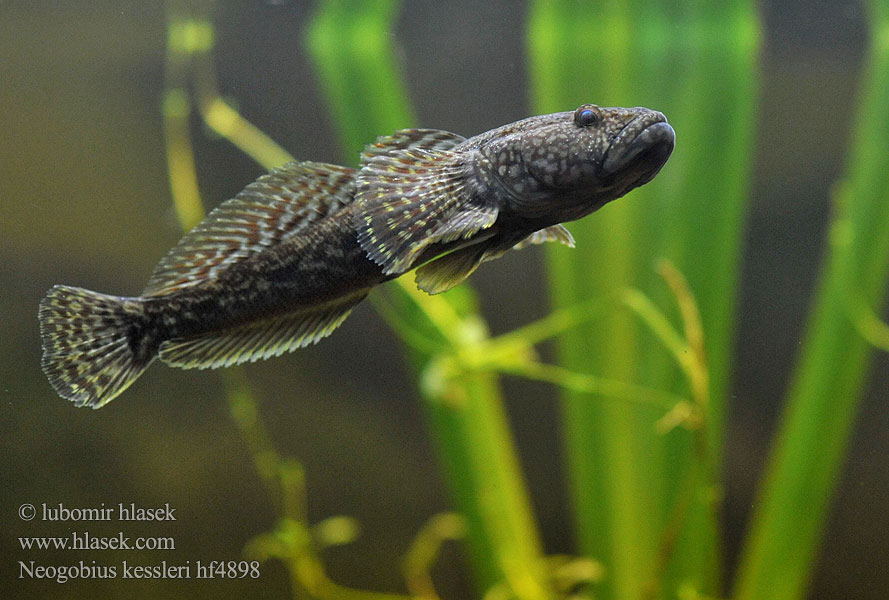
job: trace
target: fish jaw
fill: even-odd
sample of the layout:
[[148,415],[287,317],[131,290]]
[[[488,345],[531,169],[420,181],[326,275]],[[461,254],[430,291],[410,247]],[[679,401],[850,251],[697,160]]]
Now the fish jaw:
[[655,111],[647,111],[624,127],[608,148],[597,174],[600,181],[612,180],[616,189],[622,190],[619,196],[652,180],[665,164],[675,147],[675,132],[667,122],[663,114]]

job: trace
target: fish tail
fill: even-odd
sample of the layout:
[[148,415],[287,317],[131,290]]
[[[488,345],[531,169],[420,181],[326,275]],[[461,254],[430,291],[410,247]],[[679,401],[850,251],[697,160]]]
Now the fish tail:
[[155,352],[147,351],[143,323],[144,311],[140,300],[97,293],[80,288],[55,285],[40,302],[38,314],[43,347],[42,368],[52,386],[60,396],[70,400],[77,406],[101,407],[125,390],[144,370],[154,357]]

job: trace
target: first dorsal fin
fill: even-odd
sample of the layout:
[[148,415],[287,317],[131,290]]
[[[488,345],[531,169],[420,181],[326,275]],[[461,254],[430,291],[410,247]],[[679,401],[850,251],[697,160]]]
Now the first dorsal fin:
[[361,166],[367,164],[373,157],[394,151],[412,148],[422,148],[428,150],[448,150],[466,140],[463,136],[443,130],[433,129],[403,129],[395,131],[392,135],[378,137],[376,141],[366,146],[361,155]]
[[246,257],[276,244],[320,219],[335,213],[353,200],[356,170],[344,167],[314,162],[292,162],[273,170],[249,185],[234,198],[221,204],[183,238],[156,267],[143,294],[147,296],[164,295],[190,286],[210,278]]
[[273,357],[312,344],[329,335],[341,324],[350,313],[353,307],[367,295],[368,290],[364,289],[344,298],[340,298],[327,304],[301,311],[248,323],[241,326],[203,334],[187,338],[169,340],[161,345],[159,355],[163,363],[180,368],[218,368]]

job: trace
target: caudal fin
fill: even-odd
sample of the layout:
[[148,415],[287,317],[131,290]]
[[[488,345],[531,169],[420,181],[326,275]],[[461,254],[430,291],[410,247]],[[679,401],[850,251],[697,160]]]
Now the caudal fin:
[[40,303],[38,314],[43,347],[42,368],[52,386],[59,395],[74,402],[78,406],[101,407],[125,390],[144,371],[154,356],[137,357],[132,349],[138,346],[130,338],[138,332],[137,322],[136,301],[115,296],[101,294],[80,288],[56,285],[50,290]]

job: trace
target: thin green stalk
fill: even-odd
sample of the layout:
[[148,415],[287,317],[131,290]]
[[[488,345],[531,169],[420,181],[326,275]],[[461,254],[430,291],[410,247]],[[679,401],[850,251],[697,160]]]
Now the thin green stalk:
[[[213,25],[204,15],[194,16],[185,7],[174,3],[171,7],[168,22],[164,102],[162,106],[171,196],[182,231],[188,231],[203,218],[205,212],[198,187],[188,121],[191,110],[190,92],[194,73],[194,56],[208,56],[213,46]],[[283,503],[278,473],[278,459],[259,415],[257,401],[251,390],[242,369],[234,368],[225,373],[224,378],[230,413],[251,451],[257,471],[268,490],[273,503],[280,509]]]
[[408,587],[414,597],[420,600],[440,600],[432,580],[431,570],[436,561],[442,545],[445,541],[462,539],[465,535],[465,524],[463,518],[454,513],[442,513],[433,516],[417,534],[403,561],[403,569]]
[[[465,373],[456,378],[427,371],[422,388],[429,425],[435,439],[447,484],[456,506],[465,520],[467,546],[480,591],[504,585],[514,597],[527,599],[550,598],[539,538],[503,408],[503,401],[496,375],[489,373]],[[413,124],[415,120],[395,62],[390,33],[400,3],[353,0],[345,2],[322,2],[305,35],[348,161],[354,164],[362,147],[376,137]],[[407,315],[412,328],[451,352],[487,339],[487,329],[475,309],[474,296],[466,283],[443,295],[430,297],[419,292],[408,277],[389,285],[389,300],[399,315]],[[417,366],[427,364],[432,356],[414,351],[412,359]]]
[[[165,95],[163,108],[164,126],[172,198],[183,229],[187,230],[199,222],[204,212],[198,188],[188,122],[191,104],[189,91],[194,87],[201,106],[201,113],[207,125],[268,168],[290,160],[290,156],[221,99],[216,87],[211,54],[214,30],[208,16],[202,11],[191,12],[191,4],[171,2],[169,13]],[[339,585],[329,578],[318,555],[317,542],[309,525],[306,507],[304,471],[298,461],[282,459],[275,449],[243,370],[235,367],[223,373],[230,413],[249,449],[259,476],[266,487],[280,517],[279,525],[273,533],[261,535],[248,544],[247,553],[264,558],[279,558],[288,568],[294,597],[327,600],[409,600],[408,596],[355,589]]]
[[734,591],[738,600],[791,600],[805,597],[831,500],[835,489],[866,377],[871,348],[858,332],[856,320],[860,306],[881,307],[885,301],[889,264],[889,155],[886,151],[889,127],[885,114],[889,101],[889,4],[884,0],[869,1],[871,44],[859,94],[859,102],[846,171],[834,195],[834,212],[830,226],[828,250],[799,363],[790,389],[781,428],[767,468],[744,550]]
[[861,336],[876,348],[889,352],[889,324],[882,321],[869,308],[862,306],[859,310],[854,312],[851,316]]
[[645,407],[658,409],[658,414],[669,413],[679,406],[687,406],[691,404],[685,397],[662,391],[620,381],[616,381],[582,373],[576,373],[556,365],[527,361],[512,366],[503,364],[499,365],[494,364],[489,367],[505,374],[509,374],[528,379],[550,383],[566,390],[597,396],[592,402],[613,400]]

